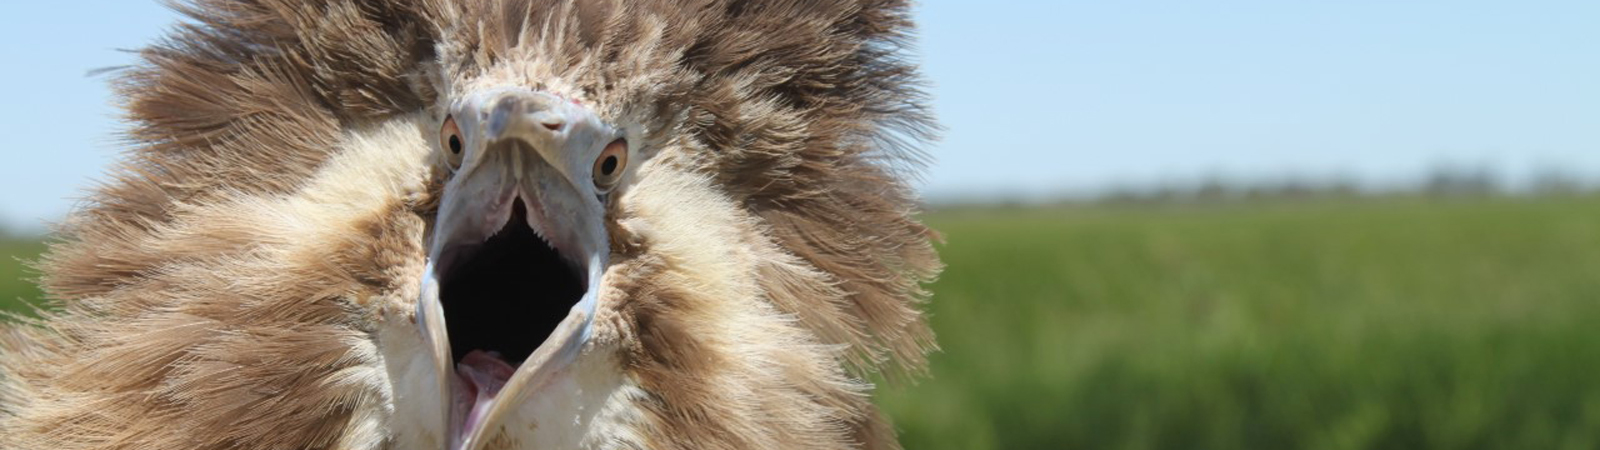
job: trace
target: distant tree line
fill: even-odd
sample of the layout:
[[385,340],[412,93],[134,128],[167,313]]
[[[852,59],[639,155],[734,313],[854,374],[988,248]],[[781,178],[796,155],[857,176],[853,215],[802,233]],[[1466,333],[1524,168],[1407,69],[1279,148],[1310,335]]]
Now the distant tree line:
[[1054,193],[993,193],[982,195],[931,198],[929,205],[936,208],[969,206],[1018,207],[1046,204],[1198,204],[1254,201],[1392,197],[1470,198],[1513,197],[1600,196],[1600,177],[1583,175],[1563,168],[1549,168],[1524,176],[1512,178],[1487,166],[1455,165],[1439,165],[1408,181],[1378,183],[1351,177],[1288,176],[1272,179],[1214,176],[1191,180],[1130,184],[1089,191],[1071,191]]
[[1456,198],[1507,196],[1565,196],[1600,195],[1600,181],[1557,169],[1549,169],[1536,173],[1520,183],[1510,183],[1486,167],[1443,165],[1436,167],[1418,181],[1407,184],[1376,186],[1362,183],[1352,178],[1337,177],[1318,179],[1292,177],[1274,180],[1250,180],[1209,177],[1196,182],[1176,182],[1150,186],[1116,187],[1087,198],[1072,201],[1113,204],[1140,203],[1195,203],[1264,200],[1282,200],[1395,196],[1416,196]]

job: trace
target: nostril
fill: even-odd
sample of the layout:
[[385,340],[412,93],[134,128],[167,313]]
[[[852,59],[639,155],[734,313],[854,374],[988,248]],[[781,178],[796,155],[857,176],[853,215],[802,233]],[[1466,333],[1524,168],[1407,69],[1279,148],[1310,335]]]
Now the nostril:
[[546,121],[541,123],[543,127],[551,131],[559,131],[564,127],[564,123],[560,121]]

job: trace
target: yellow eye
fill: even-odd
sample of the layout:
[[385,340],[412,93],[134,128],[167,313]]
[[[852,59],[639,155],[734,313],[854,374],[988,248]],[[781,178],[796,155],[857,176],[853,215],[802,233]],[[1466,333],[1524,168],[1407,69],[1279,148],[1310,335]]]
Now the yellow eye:
[[441,148],[448,152],[447,156],[450,162],[452,167],[459,166],[464,152],[464,142],[459,128],[452,116],[447,116],[442,125],[440,131],[440,142]]
[[594,185],[603,193],[608,191],[616,185],[620,180],[628,162],[628,147],[625,139],[617,139],[606,146],[594,163],[593,172]]

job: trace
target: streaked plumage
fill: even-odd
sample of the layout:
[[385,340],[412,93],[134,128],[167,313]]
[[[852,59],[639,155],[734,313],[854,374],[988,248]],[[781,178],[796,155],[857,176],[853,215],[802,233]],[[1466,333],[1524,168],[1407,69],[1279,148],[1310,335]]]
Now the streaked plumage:
[[[934,341],[916,306],[939,266],[904,180],[920,163],[914,148],[931,130],[914,68],[898,58],[909,24],[904,0],[694,1],[201,0],[183,9],[193,20],[142,53],[145,63],[124,73],[118,86],[134,125],[126,158],[64,226],[40,268],[57,308],[31,324],[12,326],[4,340],[0,448],[99,449],[195,448],[328,449],[444,448],[452,438],[437,360],[417,309],[439,300],[431,266],[441,254],[435,238],[452,233],[440,210],[467,208],[466,167],[439,141],[442,120],[468,112],[496,121],[505,97],[545,112],[564,99],[564,118],[588,120],[633,151],[614,191],[546,198],[541,188],[518,190],[533,220],[595,220],[599,267],[590,310],[570,336],[574,353],[550,365],[549,378],[486,429],[481,448],[895,448],[893,430],[872,406],[864,376],[884,370],[890,379],[919,373]],[[589,140],[545,148],[525,133],[469,145],[469,154],[499,155],[548,173],[526,185],[587,190],[587,159],[563,166],[549,152],[600,148]],[[564,199],[594,199],[594,214],[545,212]],[[550,230],[529,225],[570,264],[575,258]]]

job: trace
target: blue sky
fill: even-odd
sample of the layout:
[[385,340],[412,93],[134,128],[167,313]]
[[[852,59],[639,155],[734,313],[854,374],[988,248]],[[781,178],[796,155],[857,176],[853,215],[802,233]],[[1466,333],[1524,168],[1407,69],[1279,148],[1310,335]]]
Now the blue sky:
[[[1553,167],[1600,177],[1600,26],[1600,3],[1591,0],[1465,1],[1377,0],[1239,1],[923,1],[917,14],[922,28],[919,49],[946,134],[930,151],[937,160],[919,186],[934,199],[1001,195],[1041,197],[1212,176],[1254,178],[1350,176],[1378,184],[1403,182],[1443,163],[1487,166],[1512,179]],[[88,70],[132,62],[119,48],[136,48],[158,37],[176,17],[152,0],[106,0],[77,4],[19,1],[0,16],[0,57],[9,64],[0,77],[8,107],[0,109],[12,162],[0,165],[0,224],[27,230],[59,217],[115,156],[119,123],[103,77],[87,77]]]

